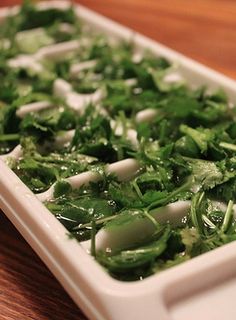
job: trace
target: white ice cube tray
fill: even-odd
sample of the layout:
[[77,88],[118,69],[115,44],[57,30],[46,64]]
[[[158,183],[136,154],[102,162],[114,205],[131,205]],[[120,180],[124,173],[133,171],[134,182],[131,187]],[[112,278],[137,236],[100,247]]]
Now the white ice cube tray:
[[[223,320],[236,319],[236,311],[234,307],[234,297],[236,293],[236,241],[215,250],[200,256],[173,268],[152,276],[142,281],[129,283],[118,281],[110,277],[103,269],[87,252],[88,243],[80,244],[74,239],[70,239],[66,230],[62,225],[47,209],[41,202],[54,196],[52,186],[47,192],[37,195],[33,194],[13,172],[6,164],[7,155],[0,158],[0,204],[4,212],[61,283],[74,300],[90,319],[103,320],[200,320]],[[182,77],[192,86],[207,85],[211,91],[220,88],[224,89],[232,103],[236,103],[236,82],[141,35],[79,5],[75,5],[76,12],[80,18],[93,27],[116,39],[132,40],[135,44],[139,53],[148,48],[158,56],[162,56],[179,65],[176,70],[177,78]],[[138,163],[132,159],[127,159],[107,166],[107,170],[116,173],[121,180],[132,178],[139,167]],[[71,96],[70,102],[72,107],[80,110],[91,97],[82,97],[72,91],[70,85],[61,82],[59,92],[63,92],[64,96]],[[41,55],[47,55],[52,58],[78,47],[78,43],[75,41],[40,49]],[[167,207],[162,214],[157,214],[163,220],[167,214],[169,219],[178,219],[182,212],[188,208],[188,202],[178,202]],[[99,177],[89,172],[88,172],[67,179],[74,188]],[[23,106],[19,111],[19,116],[23,117],[25,113],[49,107],[46,101],[28,106]],[[65,1],[51,1],[38,4],[41,8],[51,7],[64,8],[70,5]],[[136,115],[136,122],[149,120],[153,115],[153,110],[145,110]],[[8,9],[0,9],[0,20],[5,18],[9,13],[14,13],[18,8]],[[106,245],[106,235],[99,233],[97,241],[99,245]],[[22,154],[19,145],[9,154],[17,158]],[[40,54],[36,55],[23,62],[37,64]],[[79,72],[80,68],[88,67],[94,63],[90,62],[84,66],[75,66],[70,72]],[[131,129],[129,139],[136,145],[136,133]],[[72,138],[73,132],[67,132],[64,142]],[[168,81],[176,80],[176,75],[172,75]],[[96,102],[99,102],[101,92],[99,92]],[[116,129],[121,135],[121,128]]]

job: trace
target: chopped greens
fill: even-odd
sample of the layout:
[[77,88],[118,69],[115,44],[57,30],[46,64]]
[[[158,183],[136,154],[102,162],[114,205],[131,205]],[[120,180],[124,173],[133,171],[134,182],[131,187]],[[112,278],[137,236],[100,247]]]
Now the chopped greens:
[[[221,90],[212,93],[207,87],[191,88],[182,78],[170,82],[171,77],[179,70],[163,57],[157,57],[150,52],[139,53],[133,42],[112,42],[103,35],[80,22],[72,7],[65,9],[39,9],[29,1],[24,1],[18,13],[9,17],[2,23],[0,33],[0,152],[4,160],[27,186],[35,193],[44,192],[54,185],[53,198],[44,204],[78,241],[91,240],[91,255],[115,278],[126,281],[138,280],[176,265],[230,242],[236,240],[235,206],[236,196],[236,107],[231,106],[225,93]],[[130,180],[119,179],[119,172],[107,172],[107,165],[128,158],[134,158],[140,168]],[[95,172],[99,177],[98,181],[88,183],[75,189],[67,178],[87,171]],[[54,47],[68,42],[76,48],[62,54],[53,53]],[[67,81],[67,92],[57,88],[57,79]],[[19,148],[19,156],[14,155],[15,148]]]

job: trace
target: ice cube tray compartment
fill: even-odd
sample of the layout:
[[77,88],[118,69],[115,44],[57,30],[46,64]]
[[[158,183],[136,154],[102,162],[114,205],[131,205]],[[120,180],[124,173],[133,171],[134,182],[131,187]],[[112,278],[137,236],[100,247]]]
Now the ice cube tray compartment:
[[[66,289],[78,305],[82,308],[89,318],[99,320],[142,320],[148,317],[149,320],[182,320],[189,319],[199,302],[203,311],[210,312],[209,304],[214,308],[215,303],[221,302],[222,308],[227,308],[229,316],[234,318],[233,304],[231,310],[228,302],[223,300],[220,292],[224,293],[227,297],[235,291],[235,280],[236,243],[231,243],[164,272],[150,277],[140,282],[125,283],[112,279],[93,259],[86,251],[89,245],[80,246],[76,240],[69,238],[65,229],[55,218],[41,202],[53,197],[53,186],[43,194],[34,195],[4,163],[9,155],[18,158],[22,155],[19,145],[10,154],[1,156],[0,165],[0,203],[5,213]],[[166,81],[172,81],[179,77],[183,78],[194,86],[204,83],[212,90],[222,87],[233,102],[236,102],[236,82],[193,61],[141,35],[81,6],[77,5],[76,10],[79,17],[90,25],[114,38],[127,40],[132,39],[137,47],[137,56],[147,47],[159,56],[163,56],[172,61],[177,62],[177,70]],[[37,62],[44,55],[53,59],[61,56],[66,52],[78,49],[79,41],[72,41],[66,44],[56,44],[40,49],[33,59]],[[139,170],[139,165],[134,159],[128,159],[109,165],[107,170],[112,170],[119,174],[121,179],[131,178]],[[89,171],[67,179],[75,187],[98,177]],[[82,105],[77,101],[79,94],[75,94],[69,85],[59,79],[59,89],[55,89],[55,93],[60,92],[73,96],[71,105]],[[170,218],[187,209],[188,203],[184,202],[169,206]],[[42,8],[51,7],[64,8],[68,6],[68,1],[51,1],[38,4]],[[136,115],[136,122],[149,121],[153,116],[153,110],[143,110]],[[45,102],[40,105],[23,106],[19,111],[22,117],[30,110],[51,107]],[[74,74],[84,68],[93,66],[94,61],[87,61],[72,68],[70,73]],[[17,8],[0,10],[0,21],[10,12],[14,13]],[[111,240],[101,233],[99,241],[103,247]],[[131,130],[129,139],[135,143],[136,133]],[[71,139],[73,132],[68,133],[67,139]],[[203,315],[196,313],[196,319]],[[209,305],[202,301],[208,301]]]

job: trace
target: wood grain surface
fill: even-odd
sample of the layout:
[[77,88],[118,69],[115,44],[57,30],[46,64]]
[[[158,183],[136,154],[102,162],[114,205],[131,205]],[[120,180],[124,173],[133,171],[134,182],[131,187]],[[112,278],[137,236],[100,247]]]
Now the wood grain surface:
[[[236,0],[198,0],[192,1],[184,0],[81,0],[78,2],[91,8],[146,35],[203,63],[223,73],[236,79]],[[0,212],[0,320],[26,320],[30,319],[37,320],[85,320],[86,318],[70,299],[63,289],[7,219]],[[21,2],[14,0],[0,0],[0,6],[17,4]]]

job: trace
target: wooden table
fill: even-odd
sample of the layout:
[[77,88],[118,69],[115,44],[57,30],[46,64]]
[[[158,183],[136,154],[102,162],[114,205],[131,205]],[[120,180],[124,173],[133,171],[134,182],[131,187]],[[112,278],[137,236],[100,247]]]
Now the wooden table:
[[[236,79],[236,2],[232,0],[199,0],[193,1],[183,0],[82,0],[79,2],[99,12],[173,48]],[[0,320],[7,320],[82,320],[86,319],[81,312],[70,299],[63,289],[7,219],[0,212]],[[16,4],[18,0],[0,0],[0,6]]]

